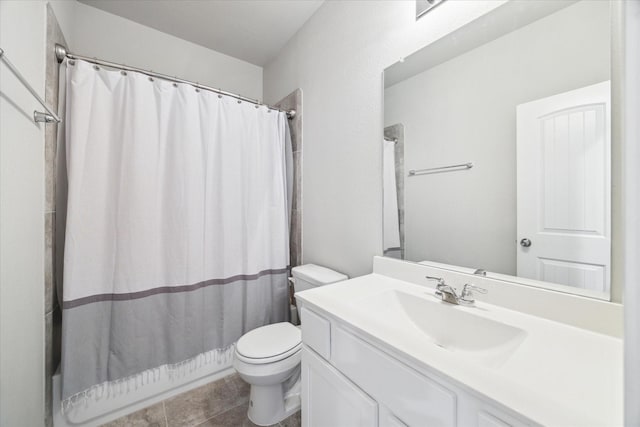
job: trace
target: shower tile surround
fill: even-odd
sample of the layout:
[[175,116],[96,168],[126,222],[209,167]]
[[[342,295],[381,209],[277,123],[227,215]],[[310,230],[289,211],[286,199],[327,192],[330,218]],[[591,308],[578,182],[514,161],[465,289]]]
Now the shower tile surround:
[[[249,386],[235,374],[171,398],[106,424],[113,427],[122,426],[254,426],[247,417]],[[50,124],[45,127],[45,206],[44,215],[45,237],[45,270],[44,281],[45,303],[44,317],[45,325],[45,426],[52,426],[52,375],[60,362],[61,352],[61,311],[56,293],[57,278],[56,271],[56,177],[57,169],[56,158],[58,125]],[[302,209],[301,196],[302,116],[302,91],[297,89],[275,105],[283,110],[296,109],[295,119],[289,120],[294,161],[294,174],[290,243],[290,267],[300,265],[302,257],[301,238]],[[46,70],[45,100],[57,113],[58,97],[59,67],[54,52],[55,43],[67,45],[51,6],[47,5]],[[301,425],[299,411],[275,426],[292,427]]]
[[[56,170],[57,134],[58,126],[54,123],[45,125],[45,198],[44,221],[45,238],[44,257],[44,282],[45,304],[44,312],[45,328],[45,426],[53,426],[52,409],[52,376],[60,361],[61,353],[61,312],[56,294],[55,240],[56,210],[55,202],[56,198]],[[45,101],[57,114],[58,97],[59,67],[54,52],[55,43],[66,45],[66,41],[51,6],[47,3],[46,36],[46,66]]]
[[[237,426],[252,427],[256,426],[247,417],[250,387],[238,375],[234,374],[190,391],[176,396],[108,423],[103,427],[127,427],[131,426],[140,427],[174,427],[217,426],[222,427]],[[279,423],[273,425],[272,427],[298,427],[302,424],[299,411]]]
[[298,88],[274,105],[283,110],[289,110],[294,109],[296,113],[295,117],[289,121],[294,163],[294,173],[292,209],[290,227],[290,267],[300,266],[302,259],[302,170],[302,90]]

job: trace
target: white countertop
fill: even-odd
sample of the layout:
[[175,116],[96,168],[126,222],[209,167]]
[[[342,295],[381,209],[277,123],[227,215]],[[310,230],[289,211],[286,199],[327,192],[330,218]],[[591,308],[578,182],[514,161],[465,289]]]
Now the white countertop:
[[460,355],[424,340],[419,330],[396,325],[384,316],[384,312],[373,312],[358,307],[359,301],[383,292],[397,290],[410,294],[435,298],[433,289],[378,274],[371,274],[299,293],[295,296],[303,305],[315,308],[349,324],[395,352],[399,352],[415,363],[429,368],[509,408],[536,423],[551,426],[623,426],[623,347],[620,339],[477,301],[476,307],[451,306],[451,310],[461,310],[522,329],[528,334],[518,348],[499,367],[489,367],[470,360],[468,355]]

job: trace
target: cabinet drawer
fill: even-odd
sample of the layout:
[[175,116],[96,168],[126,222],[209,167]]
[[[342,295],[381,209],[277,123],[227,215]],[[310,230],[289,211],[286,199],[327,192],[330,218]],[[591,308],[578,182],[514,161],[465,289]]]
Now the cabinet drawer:
[[334,327],[333,334],[332,364],[381,404],[385,406],[401,421],[409,426],[456,426],[457,401],[455,393],[396,360],[339,327]]
[[330,360],[331,354],[331,325],[329,321],[321,316],[303,307],[301,313],[302,341],[320,355],[327,360]]

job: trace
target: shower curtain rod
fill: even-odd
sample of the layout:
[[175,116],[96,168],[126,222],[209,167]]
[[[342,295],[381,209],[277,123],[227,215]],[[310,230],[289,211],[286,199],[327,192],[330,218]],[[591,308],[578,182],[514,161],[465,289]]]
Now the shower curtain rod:
[[293,119],[296,114],[296,109],[285,111],[273,106],[262,104],[259,100],[246,97],[219,89],[175,77],[139,68],[97,59],[75,54],[68,52],[65,46],[56,43],[55,48],[55,55],[59,64],[66,58],[74,60],[81,60],[98,65],[127,71],[138,72],[145,75],[177,83],[181,83],[190,85],[196,88],[210,91],[237,99],[243,101],[255,104],[256,108],[261,105],[265,106],[270,110],[274,110],[286,113],[288,119]]

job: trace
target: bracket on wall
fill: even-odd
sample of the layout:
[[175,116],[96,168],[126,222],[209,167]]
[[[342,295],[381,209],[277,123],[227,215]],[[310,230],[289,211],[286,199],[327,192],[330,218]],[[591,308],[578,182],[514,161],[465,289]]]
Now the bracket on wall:
[[0,59],[22,84],[41,105],[47,111],[45,112],[34,111],[33,117],[35,122],[52,123],[59,123],[61,120],[55,113],[36,92],[26,79],[12,63],[8,59],[4,50],[0,47]]

